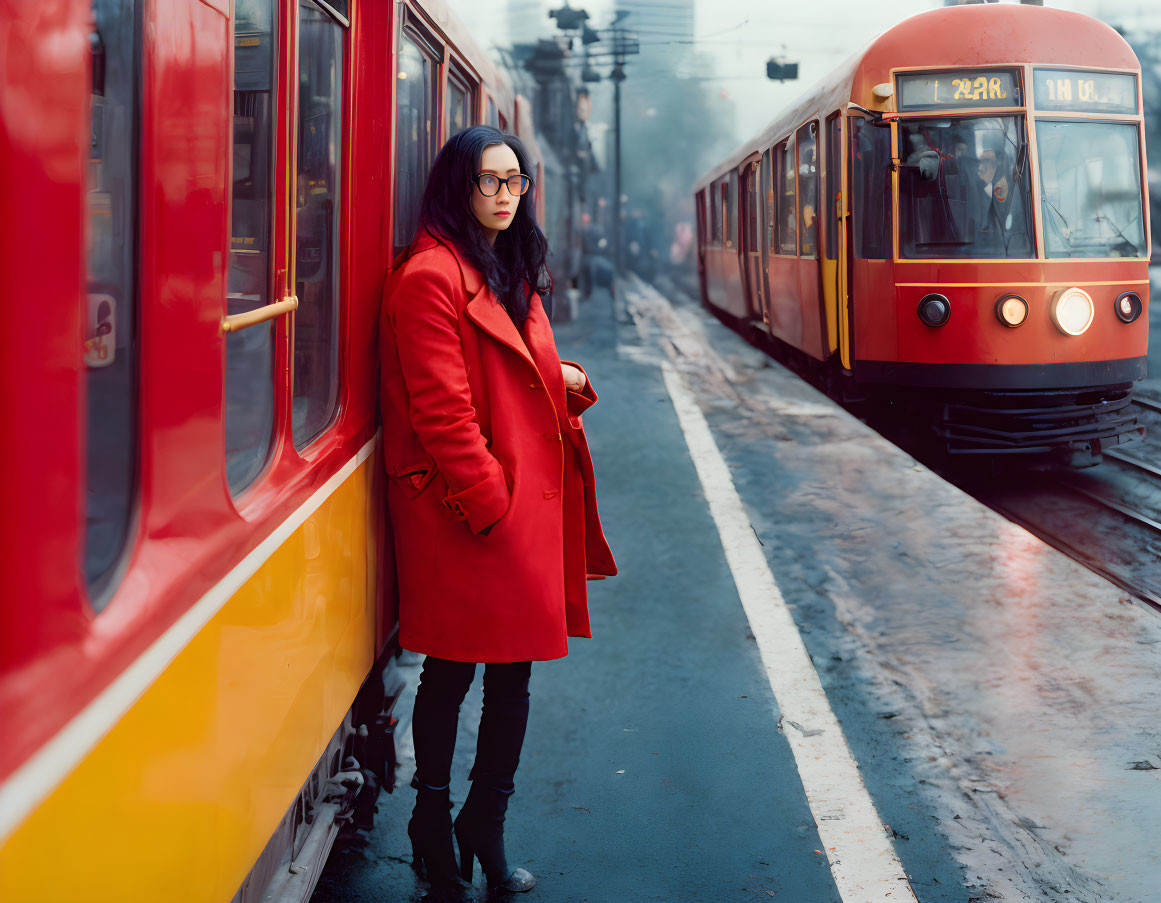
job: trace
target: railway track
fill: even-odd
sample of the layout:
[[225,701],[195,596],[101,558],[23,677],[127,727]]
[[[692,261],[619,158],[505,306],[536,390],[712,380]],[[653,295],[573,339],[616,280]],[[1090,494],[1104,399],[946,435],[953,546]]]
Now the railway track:
[[[1022,474],[994,483],[943,474],[988,506],[1161,612],[1161,445],[1145,440],[1103,450],[1105,461],[1100,467],[1083,471]],[[1161,433],[1161,398],[1133,397],[1147,425]]]
[[[978,500],[1161,613],[1161,397],[1134,392],[1133,403],[1148,431],[1146,439],[1104,449],[1104,464],[1091,470],[1055,472],[1019,470],[998,476],[980,471],[979,462],[966,468],[912,435],[902,434],[895,425],[848,406],[850,412]],[[672,295],[674,289],[696,305],[696,288],[675,282],[664,287]],[[809,373],[775,356],[810,382]]]
[[1147,438],[1104,449],[1102,466],[1078,471],[1033,471],[987,472],[950,461],[944,453],[910,443],[872,420],[870,425],[973,497],[1161,613],[1161,398],[1134,395],[1133,403],[1139,412],[1139,421],[1148,427]]

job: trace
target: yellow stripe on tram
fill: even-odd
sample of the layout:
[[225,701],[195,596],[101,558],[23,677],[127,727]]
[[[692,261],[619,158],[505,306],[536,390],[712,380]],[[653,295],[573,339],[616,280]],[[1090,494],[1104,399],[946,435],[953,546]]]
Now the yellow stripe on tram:
[[0,847],[0,899],[8,903],[131,903],[228,901],[237,890],[346,713],[373,661],[376,581],[373,534],[376,519],[371,491],[374,456],[369,456],[287,538],[193,638],[111,730]]

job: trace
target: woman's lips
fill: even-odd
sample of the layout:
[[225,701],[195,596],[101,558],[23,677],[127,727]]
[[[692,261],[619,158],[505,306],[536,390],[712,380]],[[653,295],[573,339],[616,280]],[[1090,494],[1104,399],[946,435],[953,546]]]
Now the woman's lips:
[[507,217],[511,215],[510,211],[506,211],[500,210],[502,211],[496,211],[493,215],[500,217]]

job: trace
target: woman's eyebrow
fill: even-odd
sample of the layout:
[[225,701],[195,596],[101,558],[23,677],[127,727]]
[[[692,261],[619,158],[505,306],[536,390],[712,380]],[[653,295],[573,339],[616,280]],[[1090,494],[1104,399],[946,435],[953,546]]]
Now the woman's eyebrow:
[[[481,169],[479,174],[487,174],[500,175],[499,171],[492,169]],[[518,168],[512,168],[506,171],[506,174],[518,174],[522,171]]]

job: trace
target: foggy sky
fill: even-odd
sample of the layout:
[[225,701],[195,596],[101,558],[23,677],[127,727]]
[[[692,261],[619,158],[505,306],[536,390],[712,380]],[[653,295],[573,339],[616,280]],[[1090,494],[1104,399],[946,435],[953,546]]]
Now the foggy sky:
[[[735,103],[735,144],[753,135],[817,81],[880,32],[910,16],[942,6],[941,0],[780,0],[759,5],[750,0],[695,0],[695,50],[698,55],[697,77]],[[561,7],[564,0],[450,0],[451,9],[470,27],[479,44],[494,55],[493,47],[555,34],[555,23],[546,17],[548,9]],[[1131,27],[1151,27],[1161,30],[1161,5],[1155,0],[1045,0],[1045,5],[1080,12]],[[765,79],[765,61],[772,55],[799,62],[799,80],[782,84]],[[571,5],[588,10],[594,27],[607,26],[615,0],[572,0]],[[667,44],[669,35],[638,31],[642,46],[652,52],[682,52],[685,48]],[[601,84],[594,91],[593,119],[598,123],[609,116],[608,84]],[[661,87],[662,76],[650,67],[630,60],[628,76]],[[634,0],[664,7],[666,0]],[[624,25],[632,31],[633,23],[629,16]]]

